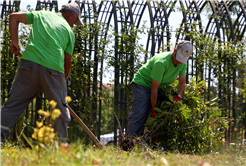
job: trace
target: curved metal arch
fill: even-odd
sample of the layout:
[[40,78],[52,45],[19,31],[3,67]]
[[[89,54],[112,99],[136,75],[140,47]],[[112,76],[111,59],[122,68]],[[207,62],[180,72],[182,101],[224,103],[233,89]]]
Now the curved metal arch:
[[[95,97],[94,101],[98,100],[99,105],[98,108],[99,109],[98,114],[98,138],[100,141],[100,136],[102,131],[101,130],[101,122],[102,112],[101,114],[102,106],[102,102],[101,98],[97,99]],[[96,14],[95,16],[96,20],[95,21],[97,25],[102,20],[104,13],[105,12],[101,12],[102,6],[103,8],[104,1],[100,1],[102,2],[98,5],[96,12],[95,10]],[[102,38],[106,39],[108,31],[110,21],[107,21],[106,26],[106,28],[101,28],[102,30],[102,31],[98,33],[98,39],[96,39],[96,43],[100,44],[99,43],[98,41],[101,41]],[[100,81],[99,90],[102,91],[103,77],[103,73],[101,73],[100,76]],[[104,64],[104,60],[102,59],[100,63],[100,71],[103,71]],[[106,18],[107,18],[108,13],[107,11],[105,19]],[[97,51],[98,49],[98,45],[95,47]],[[104,50],[105,48],[105,44],[102,49]],[[95,4],[96,4],[95,0],[94,3]],[[106,13],[106,10],[102,10],[105,11]],[[104,25],[102,26],[104,27]],[[100,13],[102,14],[99,14]]]
[[131,7],[132,5],[133,18],[133,22],[136,28],[139,28],[141,21],[142,21],[142,17],[146,8],[147,4],[147,2],[139,1],[135,2],[137,1],[132,1]]
[[[234,35],[233,26],[229,11],[228,7],[225,1],[222,0],[221,2],[215,1],[206,1],[201,7],[201,12],[205,6],[205,5],[209,4],[211,7],[213,14],[216,17],[211,17],[210,16],[209,21],[205,30],[205,34],[204,35],[208,37],[212,37],[214,38],[215,36],[219,38],[219,42],[221,42],[225,43],[228,41],[234,40]],[[219,17],[220,19],[217,18]]]
[[97,17],[97,9],[96,2],[93,0],[94,1],[87,0],[83,0],[81,3],[80,0],[76,0],[75,2],[79,4],[80,8],[81,15],[83,16],[84,21],[87,20],[89,20],[89,22],[94,22],[94,21]]
[[16,12],[20,10],[20,5],[21,1],[13,1],[12,5],[10,0],[8,4],[6,1],[7,0],[4,0],[2,4],[0,4],[1,8],[1,19],[3,19],[8,15],[14,11]]
[[[4,0],[2,4],[0,4],[1,14],[1,23],[3,22],[5,24],[0,24],[1,26],[1,28],[0,33],[2,30],[3,27],[5,32],[6,32],[9,25],[9,19],[8,15],[12,13],[13,12],[18,12],[20,9],[20,1],[9,1],[7,4],[6,0]],[[17,62],[17,59],[14,59],[13,56],[12,52],[10,51],[8,47],[10,43],[10,40],[4,40],[1,42],[1,46],[3,44],[2,48],[1,49],[6,51],[9,54],[2,55],[1,59],[4,60],[16,61]],[[9,37],[10,36],[6,33],[3,33],[1,38],[4,39],[8,38],[7,37],[7,36]],[[1,67],[2,67],[3,70],[6,69],[6,63],[3,63]],[[6,82],[6,85],[8,85],[12,84],[11,81],[10,82]],[[17,64],[17,63],[15,63],[15,67]],[[5,92],[2,93],[5,94]]]
[[[198,1],[198,2],[190,0],[189,1],[185,1],[185,3],[182,2],[184,1],[180,1],[180,5],[182,9],[183,19],[180,27],[184,27],[184,31],[187,33],[194,31],[194,29],[200,31],[201,34],[202,32],[202,26],[200,13],[200,9],[198,5],[201,3],[203,3],[203,1]],[[197,65],[194,60],[195,55],[196,57],[196,50],[193,50],[193,54],[190,56],[194,57],[192,59],[191,57],[187,63],[188,66],[192,66],[187,68],[186,82],[188,83],[188,80],[190,80],[189,76],[195,76],[196,74]],[[176,40],[176,45],[178,42],[178,40],[190,40],[190,37],[185,35],[186,34],[181,33],[181,29],[178,33]],[[197,24],[197,26],[195,28],[193,24]]]
[[[246,2],[244,1],[238,0],[240,1],[231,1],[227,2],[229,7],[228,7],[230,12],[233,9],[235,9],[237,14],[236,13],[237,17],[233,25],[234,32],[235,36],[235,40],[240,41],[243,39],[244,34],[246,30]],[[235,8],[235,6],[237,6],[238,4],[239,8]]]
[[[96,9],[94,6],[94,12],[97,12],[93,17],[88,14],[89,11],[83,12],[85,16],[83,20],[87,20],[90,22],[94,22],[91,20],[93,20],[99,23],[99,22],[103,22],[107,25],[105,29],[109,28],[111,24],[111,21],[114,20],[113,25],[114,30],[117,35],[115,37],[115,48],[118,48],[119,40],[121,40],[121,33],[127,33],[130,27],[130,26],[133,22],[133,16],[131,10],[132,9],[131,5],[129,1],[128,0],[126,5],[123,1],[122,3],[118,1],[101,1],[98,7]],[[115,69],[117,69],[115,72],[115,85],[116,89],[118,84],[123,83],[123,75],[121,79],[120,76],[120,72],[118,64],[116,64]],[[119,105],[119,97],[122,98],[123,93],[119,93],[115,88],[115,105]],[[121,61],[120,52],[119,54],[118,49],[115,49],[115,60],[117,61]],[[98,37],[101,38],[105,38],[106,40],[107,36],[108,30],[106,30],[101,32]],[[82,5],[81,10],[84,10],[85,6],[85,0]],[[94,70],[94,73],[97,74],[97,70]],[[103,62],[101,62],[101,67],[103,66]],[[101,39],[97,39],[98,41]],[[100,83],[100,87],[102,86]]]
[[[150,21],[150,32],[148,36],[146,47],[147,52],[145,59],[150,58],[155,55],[155,54],[161,52],[158,50],[162,47],[161,46],[166,44],[168,50],[170,50],[170,46],[168,42],[170,41],[169,26],[168,18],[169,18],[170,11],[171,11],[173,6],[172,3],[176,3],[177,1],[171,2],[173,1],[165,1],[167,2],[162,1],[159,3],[154,2],[150,1],[152,2],[148,2],[149,15]],[[164,38],[166,38],[166,42],[165,44]],[[150,57],[148,57],[148,55],[147,54],[150,54]],[[170,10],[169,12],[168,9]]]
[[[42,0],[44,1],[37,0],[36,9],[36,10],[40,10],[45,9],[45,10],[49,9],[49,11],[52,11],[54,8],[55,12],[58,12],[58,2],[55,0],[50,1],[52,0]],[[42,6],[43,5],[45,6]]]
[[[98,16],[98,22],[103,22],[107,24],[106,28],[107,27],[108,29],[110,25],[110,21],[112,16],[112,12],[111,12],[113,8],[113,5],[111,1],[101,1],[98,7],[98,12],[97,10]],[[107,35],[106,33],[105,35]]]
[[[136,9],[136,6],[142,6],[139,8],[146,5],[143,5],[143,2],[141,3],[133,1],[132,2],[132,3],[128,0],[126,4],[125,5],[125,1],[101,1],[101,2],[98,9],[98,21],[106,22],[107,24],[107,26],[108,28],[111,22],[111,18],[113,18],[114,22],[113,24],[116,33],[119,33],[120,30],[129,30],[131,24],[138,25],[134,27],[139,27],[139,24],[141,20],[142,14],[144,9],[141,10],[140,8],[136,14],[135,12],[137,12],[132,8]],[[108,8],[109,9],[105,10],[107,6]],[[141,14],[139,14],[139,11],[140,10]],[[106,16],[104,16],[105,14],[106,12]],[[119,27],[123,27],[123,28],[119,28]],[[124,27],[127,29],[123,29]],[[111,5],[111,10],[110,8]]]
[[[186,9],[185,11],[182,11],[183,17],[182,24],[181,22],[181,27],[183,26],[185,28],[185,32],[195,31],[192,29],[195,28],[190,26],[190,25],[196,22],[198,23],[198,27],[196,27],[202,34],[202,25],[201,21],[200,10],[197,2],[196,1],[188,0],[190,1],[185,1],[185,5],[182,0],[181,2],[180,0],[180,5],[184,7],[186,6]],[[177,38],[178,41],[180,39],[185,40],[190,40],[186,37],[188,36],[180,36],[182,35],[179,31]],[[193,12],[191,14],[187,14],[186,10],[189,10]]]
[[124,0],[120,1],[111,2],[114,3],[114,8],[113,12],[114,16],[114,27],[116,34],[119,34],[120,30],[122,32],[129,30],[131,24],[133,24],[133,15],[132,11],[131,4],[128,0],[126,4],[125,4]]
[[[114,105],[120,110],[127,110],[126,107],[126,100],[127,100],[124,95],[124,89],[120,88],[120,90],[118,90],[120,84],[124,84],[124,79],[126,79],[127,79],[128,75],[124,78],[124,74],[123,73],[125,69],[120,66],[119,64],[128,58],[128,52],[126,52],[120,48],[123,47],[124,39],[122,35],[124,33],[125,35],[129,35],[129,31],[131,27],[131,24],[133,24],[133,18],[131,5],[130,1],[127,1],[127,4],[126,2],[117,0],[119,1],[112,1],[113,5],[113,10],[112,10],[114,22],[113,22],[115,33],[116,33],[115,38],[115,56],[114,60],[118,63],[115,63],[114,84]],[[114,142],[116,145],[117,141],[117,135],[116,137],[117,129],[117,120],[118,119],[114,118]],[[121,118],[121,113],[119,116],[120,123],[124,123]],[[127,56],[121,56],[121,54],[125,54]],[[124,126],[126,125],[122,124],[120,125]],[[126,58],[126,59],[122,59],[123,57]],[[121,43],[121,45],[118,44]]]

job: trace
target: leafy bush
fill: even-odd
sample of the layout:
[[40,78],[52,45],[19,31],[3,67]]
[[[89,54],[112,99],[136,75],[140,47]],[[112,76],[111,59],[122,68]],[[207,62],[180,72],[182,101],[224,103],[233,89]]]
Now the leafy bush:
[[173,96],[175,96],[177,91],[178,83],[177,79],[171,86],[164,87],[162,93],[161,98],[163,102],[157,104],[155,109],[157,113],[155,117],[150,117],[145,125],[150,131],[149,135],[152,141],[151,142],[156,144],[162,147],[167,150],[177,150],[183,153],[207,153],[212,151],[219,150],[222,146],[224,141],[222,136],[224,131],[228,126],[228,119],[221,116],[222,111],[218,108],[218,104],[215,102],[216,98],[210,101],[204,101],[204,92],[207,88],[204,81],[197,83],[191,77],[190,83],[186,85],[186,90],[182,96],[182,100],[177,102],[173,100]]

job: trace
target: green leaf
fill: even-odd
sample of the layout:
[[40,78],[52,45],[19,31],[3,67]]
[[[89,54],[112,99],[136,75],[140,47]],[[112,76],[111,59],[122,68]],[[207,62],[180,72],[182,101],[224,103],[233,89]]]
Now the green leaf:
[[151,125],[155,128],[158,122],[159,121],[155,121],[153,125]]
[[160,108],[163,110],[167,108],[170,108],[170,105],[166,105]]
[[173,97],[174,96],[170,95],[168,97],[171,102],[173,102]]
[[188,108],[184,109],[182,110],[189,113],[192,111],[192,110]]
[[160,108],[156,107],[153,109],[158,112],[162,112],[162,110]]
[[182,114],[180,115],[184,115],[183,116],[186,121],[190,116],[190,114],[191,110],[189,109],[182,109],[184,110],[180,112]]
[[211,106],[218,103],[214,102],[213,102],[209,105]]
[[213,99],[210,101],[212,102],[218,99],[218,97],[217,97]]
[[164,106],[165,102],[164,100],[161,104],[160,108],[162,108]]
[[179,110],[183,110],[187,107],[186,104],[183,104],[179,109]]
[[156,120],[157,119],[152,117],[148,119],[150,120],[149,125],[152,125]]
[[172,103],[171,102],[167,102],[168,105],[172,105]]
[[204,85],[206,83],[205,80],[203,80],[199,82],[200,85]]
[[162,117],[166,114],[168,114],[168,112],[166,111],[164,111],[159,114],[157,114],[157,118],[161,118]]

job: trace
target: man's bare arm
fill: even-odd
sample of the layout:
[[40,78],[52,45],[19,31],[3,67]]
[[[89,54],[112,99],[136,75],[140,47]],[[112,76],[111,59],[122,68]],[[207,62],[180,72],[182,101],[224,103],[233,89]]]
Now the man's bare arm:
[[154,80],[152,80],[151,95],[151,99],[152,111],[155,107],[157,102],[158,93],[158,89],[160,84],[161,83]]
[[178,91],[178,95],[180,95],[180,97],[183,93],[185,89],[186,83],[186,76],[179,76],[179,82]]
[[64,72],[66,76],[65,80],[66,78],[66,81],[68,77],[70,72],[71,66],[71,58],[72,56],[68,53],[65,52],[64,64],[64,68],[65,72]]
[[11,39],[12,41],[10,45],[10,49],[13,54],[18,54],[20,50],[19,43],[18,31],[18,27],[20,22],[22,23],[26,23],[27,22],[27,18],[25,12],[16,12],[18,13],[14,13],[10,14],[9,19],[9,28],[11,36]]

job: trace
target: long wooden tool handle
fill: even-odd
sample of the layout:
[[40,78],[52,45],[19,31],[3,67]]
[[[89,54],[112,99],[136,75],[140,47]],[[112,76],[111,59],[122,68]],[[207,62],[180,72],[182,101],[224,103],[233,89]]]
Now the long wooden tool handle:
[[96,144],[101,146],[102,148],[103,146],[101,143],[91,131],[84,123],[78,116],[70,107],[71,106],[67,105],[68,109],[69,109],[70,113],[82,127],[92,139]]

